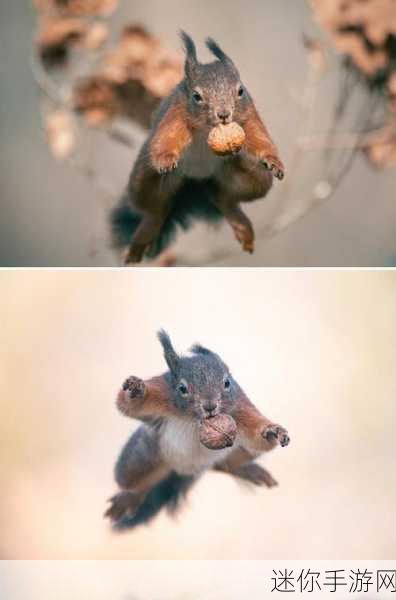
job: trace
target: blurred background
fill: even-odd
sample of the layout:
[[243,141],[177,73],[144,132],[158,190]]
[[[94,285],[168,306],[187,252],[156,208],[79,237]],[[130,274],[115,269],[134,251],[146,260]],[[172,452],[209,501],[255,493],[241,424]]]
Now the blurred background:
[[287,178],[276,184],[267,199],[246,207],[257,231],[257,248],[253,257],[242,253],[226,224],[215,230],[200,225],[177,239],[171,259],[176,265],[271,266],[391,266],[396,262],[395,210],[396,112],[396,19],[393,0],[301,0],[192,2],[148,0],[140,3],[121,0],[33,0],[33,4],[4,1],[0,7],[1,50],[2,101],[0,108],[2,217],[0,227],[0,264],[6,266],[116,266],[121,259],[110,247],[106,217],[125,185],[152,110],[179,78],[182,58],[177,31],[184,27],[196,40],[201,60],[210,60],[202,41],[212,34],[235,61],[286,163]]
[[[0,271],[2,330],[0,354],[0,449],[3,463],[0,473],[0,557],[12,559],[310,559],[388,559],[395,549],[394,507],[396,500],[394,425],[396,417],[394,363],[396,274],[391,271],[297,271],[151,269],[128,271]],[[170,332],[177,351],[184,352],[198,340],[221,355],[245,391],[264,414],[290,429],[291,445],[268,454],[263,461],[280,484],[275,489],[247,489],[226,475],[209,472],[195,485],[176,521],[161,513],[152,524],[121,535],[112,532],[103,516],[107,500],[116,490],[112,470],[118,453],[137,423],[122,416],[115,408],[115,395],[122,381],[131,374],[144,378],[163,372],[165,366],[156,332],[162,326]]]

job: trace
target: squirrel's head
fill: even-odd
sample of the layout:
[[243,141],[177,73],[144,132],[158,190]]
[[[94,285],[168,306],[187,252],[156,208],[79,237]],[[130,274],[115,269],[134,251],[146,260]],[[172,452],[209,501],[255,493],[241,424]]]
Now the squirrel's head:
[[198,344],[191,348],[192,356],[181,356],[176,353],[169,337],[165,331],[161,330],[158,335],[159,339],[164,350],[165,359],[169,368],[169,379],[170,385],[174,392],[172,399],[175,405],[182,413],[190,415],[200,420],[221,413],[229,413],[238,394],[238,385],[233,379],[228,368],[217,354]]
[[206,45],[216,58],[213,62],[204,65],[198,61],[194,42],[189,35],[182,31],[181,36],[184,46],[186,55],[185,66],[185,77],[184,82],[187,94],[188,112],[199,128],[206,126],[209,129],[221,123],[225,124],[234,121],[238,121],[238,117],[242,115],[249,100],[248,92],[242,83],[237,69],[232,61],[212,38],[207,38]]

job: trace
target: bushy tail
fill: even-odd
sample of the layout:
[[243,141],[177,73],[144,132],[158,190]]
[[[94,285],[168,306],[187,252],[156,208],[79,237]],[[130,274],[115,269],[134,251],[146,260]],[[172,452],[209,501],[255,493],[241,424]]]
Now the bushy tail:
[[[198,181],[188,178],[175,194],[172,200],[172,207],[168,216],[165,221],[158,237],[155,241],[147,254],[150,259],[157,256],[169,245],[176,235],[178,227],[184,230],[189,229],[195,220],[202,220],[213,222],[221,220],[222,216],[220,212],[214,205],[211,199],[214,193],[214,182],[210,180]],[[133,205],[126,193],[113,211],[110,218],[111,222],[113,242],[116,247],[121,248],[128,246],[134,233],[141,221],[141,215],[133,209]]]
[[195,477],[178,475],[176,472],[171,472],[168,476],[153,487],[142,502],[134,516],[130,517],[124,517],[115,524],[115,529],[120,531],[132,528],[141,524],[148,523],[161,509],[166,507],[168,511],[172,514],[176,512],[180,505],[180,501],[184,498],[196,479]]

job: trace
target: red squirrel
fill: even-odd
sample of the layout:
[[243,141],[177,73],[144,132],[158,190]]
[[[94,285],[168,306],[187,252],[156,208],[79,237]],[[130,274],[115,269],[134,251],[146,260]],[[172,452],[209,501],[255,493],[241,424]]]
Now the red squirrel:
[[[287,430],[264,417],[246,396],[226,365],[217,354],[198,344],[191,347],[191,356],[180,356],[176,352],[167,333],[162,330],[158,335],[169,371],[145,381],[133,376],[125,381],[117,396],[117,408],[126,416],[140,420],[144,423],[134,432],[121,452],[115,467],[115,479],[121,490],[110,499],[110,506],[105,514],[118,529],[130,528],[149,521],[164,507],[173,512],[178,506],[179,502],[193,484],[207,469],[215,469],[256,485],[275,486],[276,482],[268,471],[254,461],[257,457],[278,445],[285,446],[290,442]],[[210,450],[200,442],[199,429],[202,421],[222,414],[231,416],[235,422],[237,431],[234,442],[219,450]]]
[[[284,175],[284,167],[278,155],[277,149],[259,115],[252,99],[233,62],[212,38],[208,38],[205,43],[217,60],[204,65],[198,61],[194,41],[184,32],[180,32],[186,53],[184,78],[162,102],[153,119],[151,130],[135,162],[126,191],[120,203],[113,211],[111,217],[114,244],[120,248],[128,248],[125,260],[126,264],[140,262],[144,256],[155,257],[167,247],[173,238],[178,226],[187,229],[195,218],[214,222],[225,218],[245,251],[254,252],[254,229],[249,219],[240,207],[240,202],[249,202],[266,195],[272,186],[274,176],[281,180]],[[226,156],[218,156],[209,147],[207,141],[209,132],[218,125],[237,123],[245,132],[245,143],[240,151]]]

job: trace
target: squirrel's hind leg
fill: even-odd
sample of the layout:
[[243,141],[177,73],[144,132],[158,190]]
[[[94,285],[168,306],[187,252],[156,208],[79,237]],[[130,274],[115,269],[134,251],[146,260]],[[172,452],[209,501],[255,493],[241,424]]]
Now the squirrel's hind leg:
[[240,467],[233,472],[229,471],[228,472],[238,478],[258,486],[264,485],[270,488],[278,485],[276,480],[272,477],[271,473],[260,465],[254,462],[250,462]]
[[147,163],[144,147],[138,158],[130,179],[128,190],[128,196],[133,208],[141,215],[141,220],[133,234],[130,245],[125,257],[125,264],[137,263],[142,261],[144,254],[148,251],[159,235],[162,227],[169,213],[172,196],[180,184],[179,177],[172,175],[161,174],[155,171],[151,165]]
[[232,451],[230,455],[222,462],[215,465],[215,470],[229,474],[237,478],[258,486],[265,485],[268,487],[272,487],[278,484],[276,481],[268,471],[258,464],[254,462],[254,458],[257,456],[257,452],[253,454],[242,447],[238,447]]
[[109,499],[110,505],[104,514],[104,516],[110,518],[112,522],[116,522],[127,516],[129,517],[135,514],[143,499],[142,495],[140,494],[128,491],[123,491],[118,493]]
[[115,479],[122,490],[110,499],[111,505],[104,515],[117,522],[124,516],[132,516],[136,511],[152,487],[164,478],[169,472],[169,467],[163,462],[159,448],[157,432],[142,425],[131,437],[121,452],[115,467]]
[[125,265],[127,265],[141,262],[145,254],[149,249],[159,234],[164,221],[167,215],[153,216],[155,215],[145,215],[133,236],[131,242],[124,259]]
[[230,163],[226,161],[221,171],[217,176],[218,189],[213,202],[223,215],[232,228],[236,238],[240,243],[243,250],[252,253],[254,249],[254,230],[252,224],[247,216],[240,207],[240,202],[248,202],[266,195],[272,185],[273,177],[271,173],[261,167],[253,160],[242,153],[232,158]]
[[237,200],[226,193],[219,191],[213,199],[213,203],[222,214],[233,230],[236,238],[241,245],[243,250],[250,253],[254,253],[254,230],[251,222],[245,213],[240,208]]

